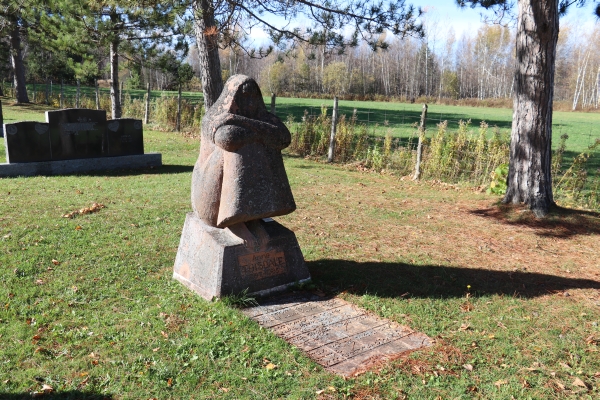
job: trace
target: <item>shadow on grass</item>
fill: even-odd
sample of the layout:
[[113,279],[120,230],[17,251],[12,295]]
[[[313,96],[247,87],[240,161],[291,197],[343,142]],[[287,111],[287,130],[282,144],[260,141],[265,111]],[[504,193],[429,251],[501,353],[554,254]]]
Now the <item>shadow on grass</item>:
[[480,295],[507,295],[531,298],[549,294],[562,292],[569,289],[600,289],[600,280],[566,278],[557,276],[523,271],[510,272],[445,266],[417,265],[388,262],[358,262],[343,260],[324,259],[306,262],[314,281],[333,288],[334,292],[348,291],[359,295],[368,294],[375,294],[381,297],[452,298],[463,297],[467,291],[467,285],[470,285],[470,292]]
[[519,205],[503,204],[499,204],[493,207],[471,211],[472,214],[487,218],[490,218],[504,224],[532,228],[538,236],[546,237],[567,238],[578,235],[600,234],[600,213],[591,211],[578,210],[565,208],[557,206],[553,207],[550,215],[543,219],[537,219],[526,207]]
[[31,393],[4,393],[0,392],[0,399],[5,400],[16,400],[38,398],[46,400],[112,400],[114,399],[113,395],[107,394],[101,394],[90,392],[84,392],[76,390],[74,391],[60,392],[35,395]]
[[96,176],[103,176],[108,177],[144,175],[161,175],[170,174],[189,173],[193,171],[194,165],[163,165],[159,167],[152,167],[136,169],[122,169],[118,170],[96,171],[83,174],[71,174],[73,175]]
[[[85,172],[87,173],[75,172],[70,174],[50,175],[41,174],[38,176],[84,176],[115,177],[146,175],[163,175],[185,173],[192,173],[194,166],[192,165],[163,165],[159,167],[151,167],[135,169],[121,169],[115,170],[95,171]],[[24,177],[6,177],[2,179],[19,179]]]

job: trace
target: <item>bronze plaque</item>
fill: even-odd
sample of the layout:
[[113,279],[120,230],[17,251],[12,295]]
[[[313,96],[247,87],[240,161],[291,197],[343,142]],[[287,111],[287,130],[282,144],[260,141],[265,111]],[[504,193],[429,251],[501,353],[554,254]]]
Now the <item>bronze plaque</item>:
[[238,258],[241,274],[244,279],[258,280],[278,275],[285,273],[285,269],[286,265],[284,253],[272,251],[270,252],[261,252],[240,256]]
[[259,306],[245,309],[244,313],[264,327],[270,329],[277,335],[302,350],[310,357],[329,371],[345,376],[351,376],[366,369],[386,358],[393,358],[405,352],[431,346],[432,342],[429,337],[410,328],[373,315],[343,300],[335,298],[329,299],[309,294],[293,294],[271,300]]

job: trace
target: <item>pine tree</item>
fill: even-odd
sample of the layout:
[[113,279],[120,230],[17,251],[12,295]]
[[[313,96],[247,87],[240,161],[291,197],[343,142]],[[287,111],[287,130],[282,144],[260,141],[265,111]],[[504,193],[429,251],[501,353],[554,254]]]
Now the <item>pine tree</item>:
[[[551,151],[552,121],[556,49],[559,30],[559,16],[565,13],[568,7],[575,3],[584,4],[587,0],[518,0],[518,16],[517,20],[515,84],[513,102],[513,121],[512,126],[507,189],[503,202],[517,204],[526,203],[537,217],[545,217],[554,203],[551,173]],[[459,6],[480,6],[494,9],[500,17],[510,13],[512,4],[511,0],[456,0]],[[595,10],[600,17],[600,4]]]
[[178,1],[141,0],[59,0],[52,2],[52,6],[46,16],[45,27],[53,32],[53,46],[58,49],[79,49],[80,54],[84,54],[87,46],[108,47],[110,69],[112,118],[121,118],[119,75],[119,57],[125,48],[134,53],[137,45],[150,42],[155,45],[162,41],[178,38],[183,32],[185,25],[176,19],[181,14],[182,3]]
[[[223,88],[223,83],[218,50],[220,46],[226,47],[235,44],[243,47],[240,32],[250,27],[259,26],[268,31],[275,45],[282,46],[290,40],[307,42],[319,46],[339,49],[341,52],[347,46],[356,46],[360,40],[366,40],[373,50],[387,47],[387,42],[380,39],[384,32],[390,32],[396,35],[419,34],[423,31],[416,18],[421,14],[411,6],[406,6],[404,0],[379,1],[375,0],[333,0],[319,1],[309,0],[295,1],[281,0],[251,1],[233,0],[223,2],[212,0],[191,0],[196,42],[198,49],[204,95],[205,107],[210,107],[217,99]],[[314,22],[315,26],[311,28],[290,28],[288,20],[305,17]],[[251,56],[262,56],[271,51],[273,47],[257,51],[246,49]],[[353,28],[353,34],[346,36],[347,28]]]

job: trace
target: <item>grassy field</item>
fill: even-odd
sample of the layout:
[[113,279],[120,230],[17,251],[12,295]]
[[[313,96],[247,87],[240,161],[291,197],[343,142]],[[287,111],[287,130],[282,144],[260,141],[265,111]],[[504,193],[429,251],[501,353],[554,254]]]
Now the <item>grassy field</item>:
[[[374,102],[343,101],[339,103],[340,114],[350,118],[356,108],[358,121],[367,124],[371,136],[383,136],[388,132],[393,136],[404,140],[415,135],[415,123],[419,122],[422,105],[413,104]],[[471,131],[476,135],[480,122],[485,121],[490,125],[489,134],[494,133],[494,127],[498,127],[501,134],[507,137],[510,133],[512,110],[500,108],[484,108],[460,106],[430,105],[428,115],[428,137],[434,136],[436,128],[434,124],[448,120],[448,131],[456,131],[460,120],[471,120]],[[562,135],[567,134],[569,138],[566,143],[564,168],[568,168],[576,156],[583,152],[600,137],[600,113],[586,113],[554,112],[553,148],[558,147]],[[285,121],[291,116],[298,123],[306,111],[311,115],[319,115],[322,105],[329,106],[328,113],[331,114],[331,102],[315,99],[277,98],[276,114]],[[4,98],[4,123],[26,120],[44,121],[44,110],[51,109],[44,105],[30,105],[20,106],[12,105],[11,100]],[[600,178],[600,150],[596,149],[591,154],[586,166],[588,176],[592,179]],[[201,102],[202,98],[200,93],[188,92],[184,93],[190,101]],[[74,95],[74,87],[65,85],[65,93],[70,96]],[[176,95],[176,92],[155,92],[156,96],[164,95]],[[4,151],[0,147],[0,163],[5,161]],[[132,96],[143,95],[143,91],[131,91]],[[264,97],[266,104],[270,105],[270,98]],[[290,129],[295,130],[295,125],[291,124]],[[93,88],[81,88],[89,91]]]
[[[299,210],[277,220],[295,231],[314,281],[313,290],[340,297],[385,318],[407,325],[436,339],[434,348],[410,354],[349,380],[329,374],[299,351],[248,319],[228,301],[206,302],[172,279],[172,268],[186,212],[190,211],[191,172],[198,153],[198,140],[182,135],[145,130],[146,152],[162,152],[164,166],[152,169],[65,176],[0,179],[0,399],[28,399],[48,385],[58,399],[205,399],[212,398],[235,399],[397,399],[472,398],[499,399],[599,398],[600,394],[600,263],[597,250],[600,233],[600,216],[596,213],[562,209],[545,221],[536,220],[524,209],[497,206],[498,198],[461,186],[403,179],[285,156],[285,164]],[[65,219],[63,215],[96,203],[106,206],[92,213]],[[5,118],[23,118],[14,107],[5,107]],[[42,120],[40,110],[30,110],[27,119]]]
[[[394,137],[405,137],[414,133],[413,125],[419,122],[422,109],[422,104],[351,101],[339,101],[339,114],[350,118],[356,108],[357,120],[371,126],[375,134],[384,135],[390,129]],[[512,109],[457,106],[431,104],[428,111],[428,124],[430,131],[435,129],[435,124],[448,120],[448,129],[457,129],[459,120],[471,120],[472,127],[477,128],[483,120],[493,127],[497,126],[503,133],[510,133],[512,117]],[[553,119],[553,140],[556,145],[562,134],[568,134],[570,138],[568,142],[571,151],[582,152],[600,136],[600,113],[566,112],[555,112]],[[285,121],[290,115],[299,122],[306,111],[311,115],[319,115],[323,106],[327,107],[330,115],[333,102],[332,100],[288,98],[279,97],[276,101],[276,114]],[[202,92],[184,92],[182,97],[193,103],[203,103]],[[136,89],[124,89],[125,96],[135,99],[143,99],[147,91]],[[154,90],[150,92],[152,98],[164,96],[177,96],[177,91],[162,91]],[[64,85],[65,97],[74,98],[76,94],[76,86]],[[81,86],[81,96],[95,97],[95,88]],[[53,92],[56,97],[60,92],[60,85],[53,85]],[[110,92],[108,88],[100,88],[102,95],[108,96]],[[38,84],[36,88],[38,92],[45,90],[45,86]],[[271,97],[265,96],[265,103],[269,108]],[[33,86],[29,84],[28,89],[32,99]]]

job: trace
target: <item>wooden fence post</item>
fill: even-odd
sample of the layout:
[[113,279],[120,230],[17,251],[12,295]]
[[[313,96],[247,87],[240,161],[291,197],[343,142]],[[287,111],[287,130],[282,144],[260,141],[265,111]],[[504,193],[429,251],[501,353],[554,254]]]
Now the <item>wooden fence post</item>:
[[76,101],[76,108],[80,108],[80,81],[78,78],[77,83]]
[[148,82],[147,85],[147,89],[145,107],[145,114],[144,123],[147,124],[149,123],[150,103],[150,94],[151,96],[150,87],[150,82]]
[[420,176],[420,167],[422,155],[422,145],[424,138],[425,134],[426,124],[427,112],[428,108],[427,104],[423,104],[423,109],[420,122],[419,131],[419,137],[417,151],[417,158],[415,168],[415,172],[412,180],[419,180]]
[[270,109],[271,114],[275,115],[276,103],[276,94],[274,93],[272,93],[271,98],[271,111]]
[[334,97],[334,101],[332,117],[332,124],[331,131],[329,148],[328,157],[328,162],[331,163],[334,161],[335,147],[335,140],[337,123],[338,107],[338,96]]
[[64,81],[65,80],[61,79],[60,100],[59,103],[61,109],[64,108]]
[[177,112],[176,131],[180,133],[181,127],[181,111],[182,91],[182,86],[183,85],[179,84],[178,93],[178,105]]
[[95,82],[95,86],[96,104],[96,110],[99,110],[100,108],[100,97],[98,80],[96,78]]
[[50,94],[50,81],[48,80],[46,80],[45,97],[45,101],[46,105],[49,105],[50,99],[49,100]]

